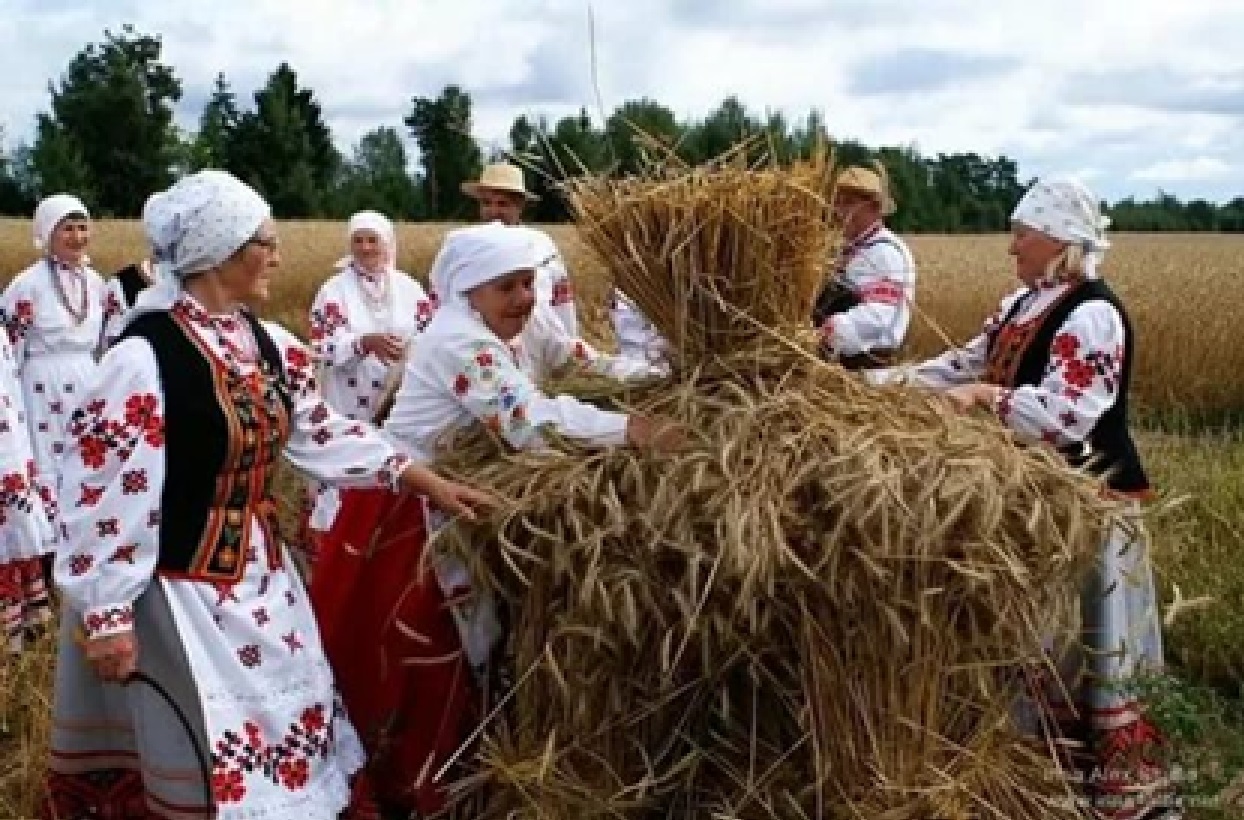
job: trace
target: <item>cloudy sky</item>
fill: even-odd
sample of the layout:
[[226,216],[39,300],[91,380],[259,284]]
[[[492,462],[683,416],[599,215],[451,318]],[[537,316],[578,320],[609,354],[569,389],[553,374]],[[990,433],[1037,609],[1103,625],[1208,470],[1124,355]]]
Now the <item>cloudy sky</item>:
[[[35,112],[47,106],[47,82],[58,77],[77,50],[126,22],[164,37],[165,55],[184,83],[178,121],[192,129],[217,71],[224,71],[244,103],[280,60],[288,61],[319,97],[343,150],[378,124],[400,127],[413,95],[434,95],[450,81],[469,89],[476,102],[475,134],[486,147],[502,144],[515,115],[547,114],[551,121],[584,105],[598,117],[597,88],[605,110],[640,95],[658,99],[684,118],[701,117],[732,93],[754,110],[781,109],[793,118],[819,107],[834,135],[877,144],[913,144],[924,153],[967,151],[1015,157],[1023,176],[1078,173],[1104,197],[1153,196],[1160,188],[1180,196],[1223,200],[1244,193],[1244,2],[1235,0],[1056,0],[1024,4],[1009,0],[272,0],[182,0],[182,4],[107,0],[0,0],[0,119],[10,142],[29,137]],[[594,39],[587,24],[593,5]]]

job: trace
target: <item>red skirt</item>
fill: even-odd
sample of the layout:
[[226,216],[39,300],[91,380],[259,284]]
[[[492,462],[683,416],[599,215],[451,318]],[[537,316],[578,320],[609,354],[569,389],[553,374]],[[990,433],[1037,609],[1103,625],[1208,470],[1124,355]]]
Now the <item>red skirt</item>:
[[379,801],[426,815],[444,807],[446,778],[434,783],[435,776],[469,735],[476,717],[474,685],[451,610],[432,570],[419,568],[427,539],[424,499],[411,493],[356,489],[342,491],[341,508],[331,529],[323,537],[310,591],[323,643],[347,711],[369,754],[368,778]]

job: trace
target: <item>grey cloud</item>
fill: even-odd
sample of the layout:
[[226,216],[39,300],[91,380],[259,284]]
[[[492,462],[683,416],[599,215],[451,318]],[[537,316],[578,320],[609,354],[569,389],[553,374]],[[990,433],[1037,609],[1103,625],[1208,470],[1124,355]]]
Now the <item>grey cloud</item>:
[[[1097,174],[1087,182],[1099,197],[1112,201],[1128,196],[1145,199],[1158,195],[1159,188],[1182,199],[1201,198],[1223,202],[1244,193],[1244,181],[1238,175],[1211,182],[1201,181],[1172,181],[1166,184],[1138,181],[1135,177],[1138,171],[1162,162],[1190,160],[1207,153],[1200,151],[1186,151],[1173,147],[1138,128],[1106,137],[1083,135],[1069,128],[1056,130],[1058,140],[1042,147],[1003,145],[1000,152],[1017,161],[1022,175],[1040,176],[1091,170]],[[1232,166],[1244,152],[1244,136],[1238,136],[1217,147],[1211,154]]]
[[754,34],[759,29],[802,31],[821,29],[830,25],[845,26],[859,26],[880,25],[892,20],[889,15],[903,5],[899,0],[838,0],[822,3],[805,3],[792,6],[760,0],[673,0],[669,5],[670,16],[675,23],[693,28],[730,29],[746,27],[749,34]]
[[557,40],[546,40],[538,43],[529,56],[527,73],[516,83],[498,84],[480,89],[476,95],[482,104],[505,104],[525,106],[546,106],[576,104],[586,104],[592,97],[588,49],[586,42],[576,48]]
[[938,90],[954,83],[1005,74],[1019,65],[1013,58],[995,55],[969,54],[921,48],[908,48],[880,55],[858,67],[849,81],[848,90],[852,93],[864,95],[879,95]]
[[1193,75],[1157,66],[1140,69],[1084,72],[1070,76],[1066,81],[1064,97],[1070,102],[1086,105],[1125,105],[1164,111],[1213,114],[1234,117],[1244,117],[1244,71],[1210,77]]

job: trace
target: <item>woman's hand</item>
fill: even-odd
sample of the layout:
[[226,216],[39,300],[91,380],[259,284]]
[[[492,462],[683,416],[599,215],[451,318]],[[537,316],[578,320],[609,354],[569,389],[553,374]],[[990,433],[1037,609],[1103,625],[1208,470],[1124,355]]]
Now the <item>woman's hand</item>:
[[639,415],[630,415],[627,421],[626,434],[627,442],[632,446],[639,448],[646,448],[669,453],[680,451],[685,448],[687,441],[687,434],[684,427],[672,419]]
[[959,412],[964,413],[970,412],[976,407],[981,407],[992,412],[1002,388],[995,385],[980,383],[971,383],[952,388],[943,394]]
[[83,649],[87,659],[100,679],[106,682],[124,683],[137,672],[138,644],[134,631],[129,631],[83,641]]
[[378,359],[382,364],[389,364],[401,358],[405,351],[405,342],[400,335],[388,333],[373,333],[359,337],[359,349],[365,355],[371,355]]
[[464,518],[470,521],[478,520],[477,512],[495,508],[499,503],[498,499],[489,493],[467,485],[447,479],[422,466],[412,465],[403,473],[401,482],[404,487],[424,496],[437,508],[450,515]]

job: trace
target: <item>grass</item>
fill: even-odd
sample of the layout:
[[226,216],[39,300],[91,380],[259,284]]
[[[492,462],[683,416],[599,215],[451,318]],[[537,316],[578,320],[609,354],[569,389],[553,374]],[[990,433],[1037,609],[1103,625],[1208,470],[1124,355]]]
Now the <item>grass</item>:
[[[1166,500],[1178,501],[1152,520],[1155,565],[1164,600],[1171,601],[1176,587],[1184,601],[1206,598],[1202,605],[1181,609],[1167,629],[1167,651],[1175,675],[1153,686],[1175,741],[1174,756],[1201,771],[1215,761],[1231,776],[1244,758],[1244,718],[1238,697],[1244,682],[1244,578],[1244,427],[1244,345],[1237,344],[1234,316],[1244,310],[1244,288],[1227,286],[1244,248],[1244,239],[1224,236],[1117,236],[1105,272],[1128,306],[1141,341],[1135,389],[1144,424],[1139,446]],[[953,340],[967,339],[1013,284],[1004,237],[930,237],[911,241],[918,265],[918,316],[913,322],[910,356],[929,355],[943,348],[940,329]],[[31,818],[50,697],[51,653],[46,644],[15,663],[0,660],[0,721],[8,714],[12,738],[0,741],[0,818]],[[266,315],[305,334],[307,305],[345,246],[341,223],[304,222],[281,224],[282,268]],[[612,345],[605,300],[609,285],[569,227],[552,228],[574,274],[586,336],[605,347]],[[133,222],[97,222],[93,253],[97,268],[107,273],[143,254],[139,227]],[[427,270],[446,226],[404,225],[399,227],[399,263],[417,276]],[[0,220],[0,283],[32,261],[28,221]],[[1189,784],[1199,803],[1191,817],[1244,817],[1244,808],[1224,808],[1220,787],[1233,776]]]

